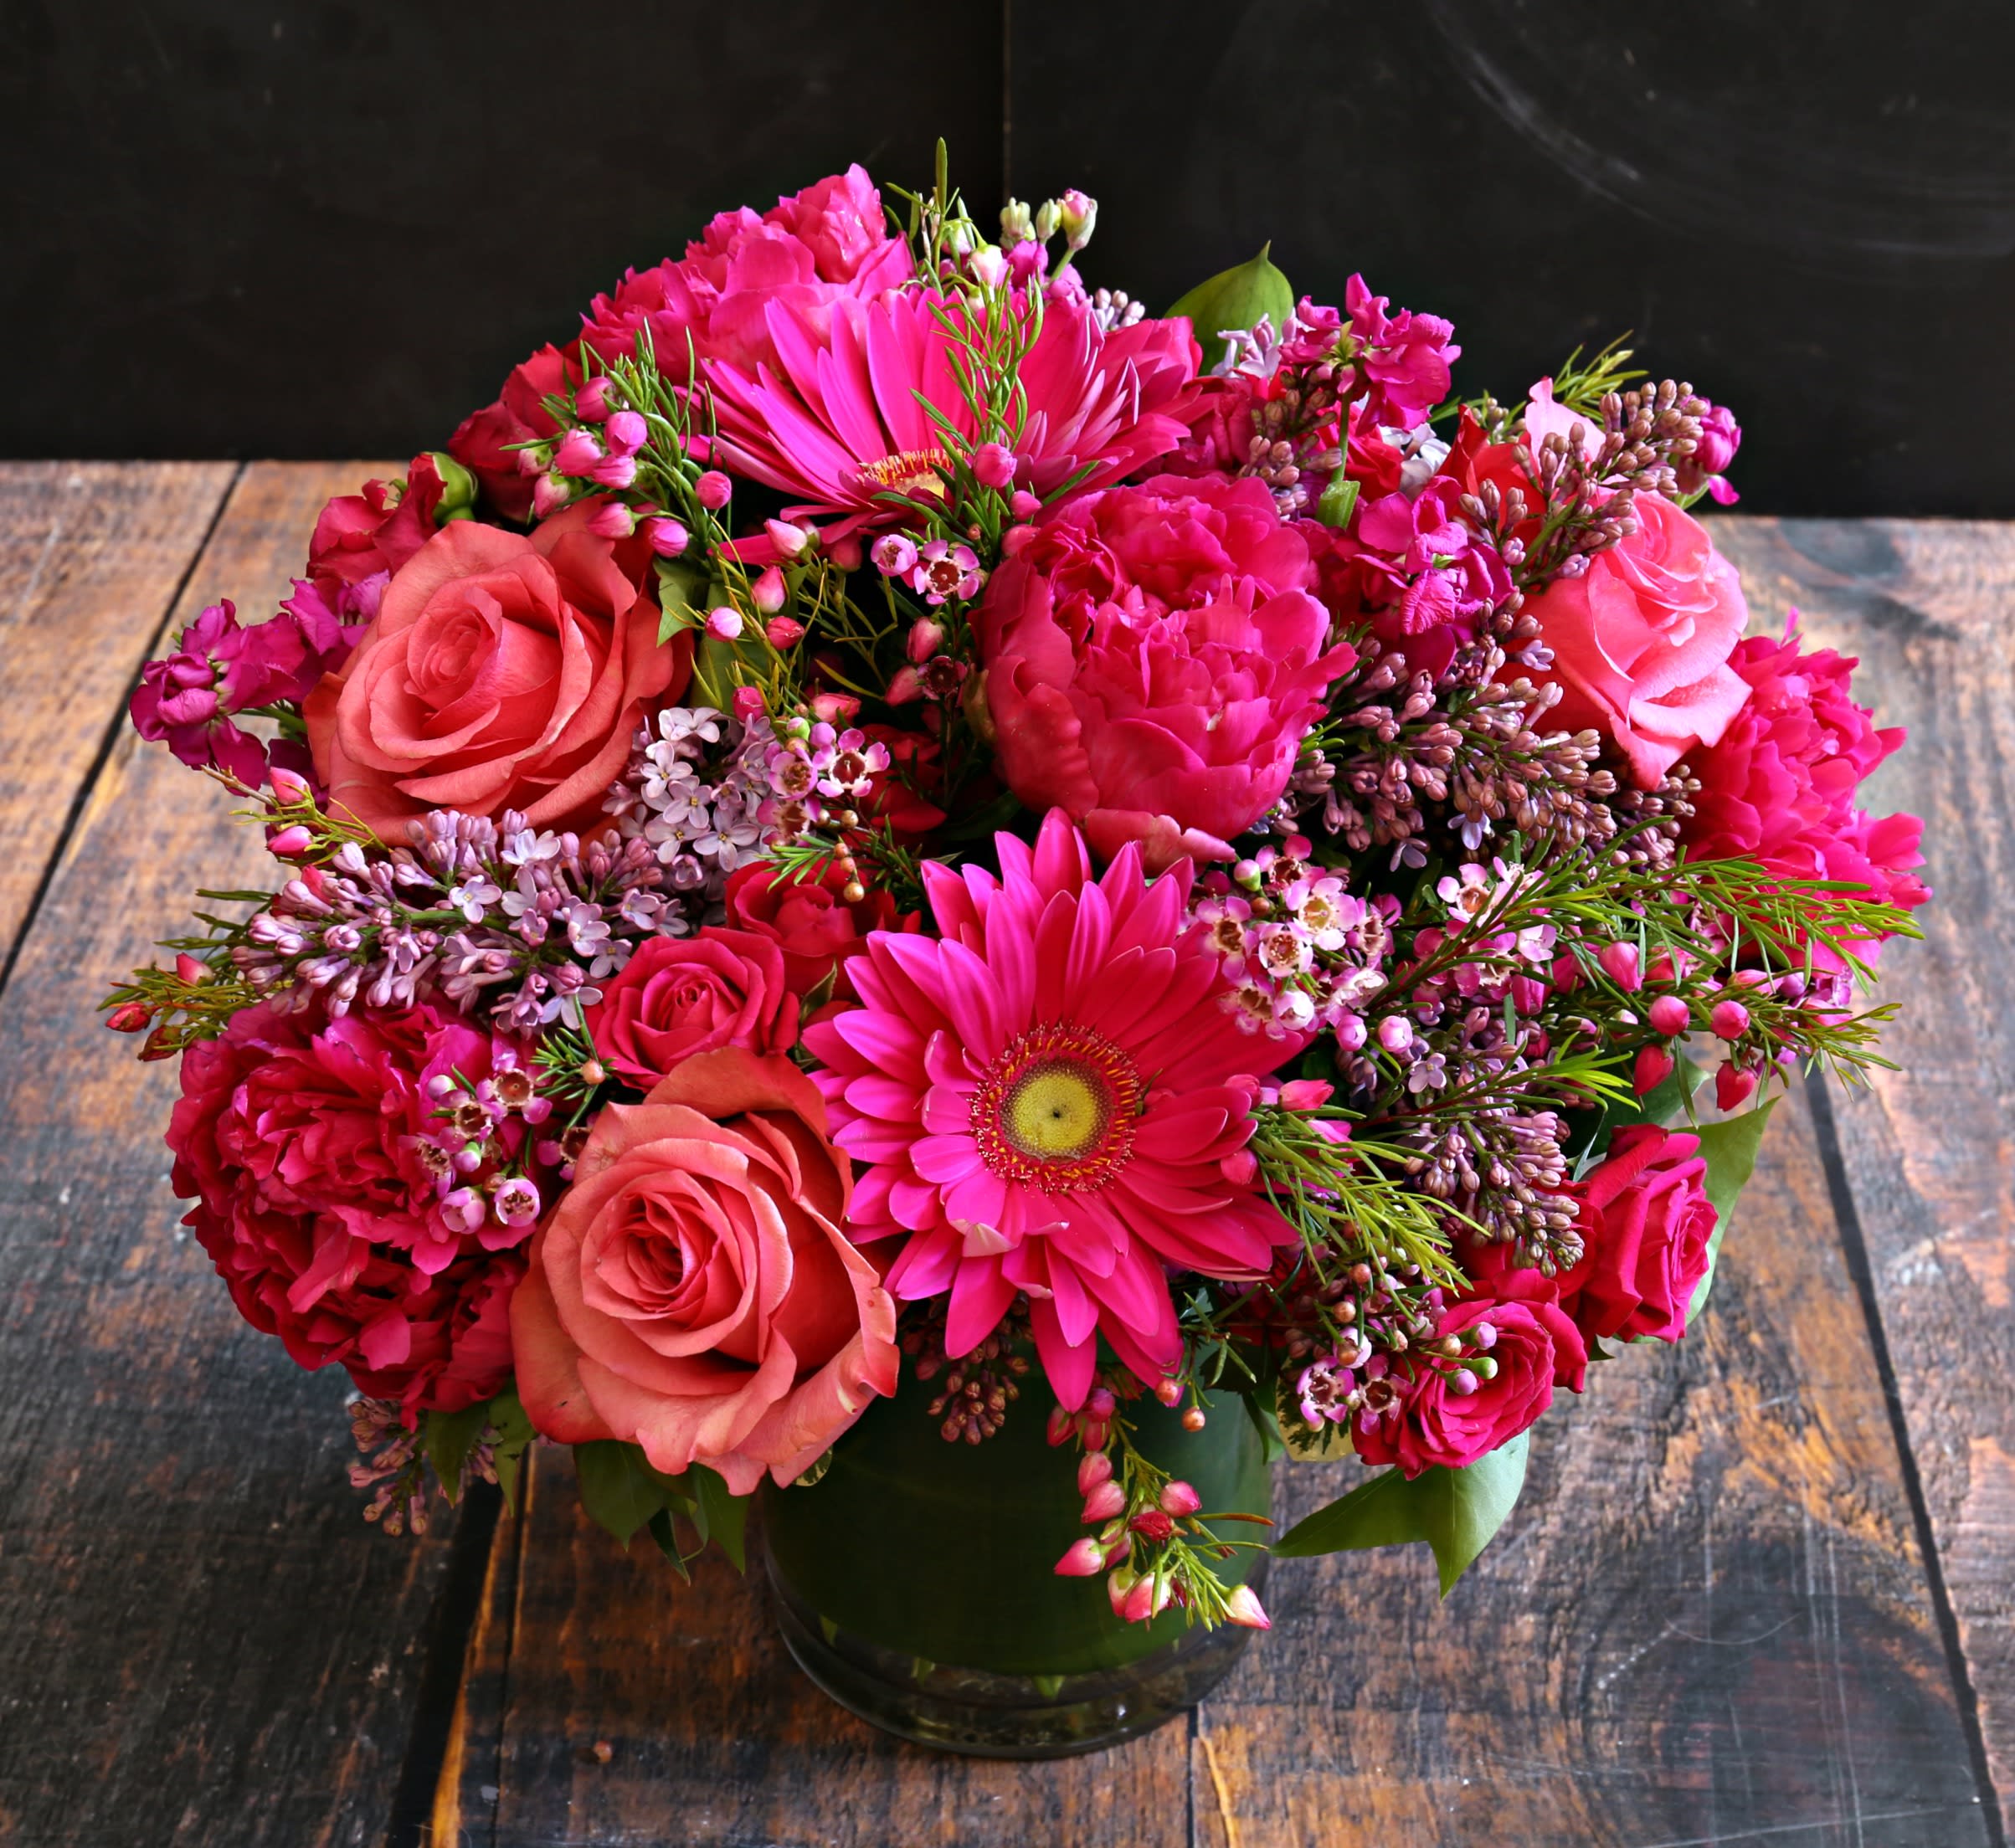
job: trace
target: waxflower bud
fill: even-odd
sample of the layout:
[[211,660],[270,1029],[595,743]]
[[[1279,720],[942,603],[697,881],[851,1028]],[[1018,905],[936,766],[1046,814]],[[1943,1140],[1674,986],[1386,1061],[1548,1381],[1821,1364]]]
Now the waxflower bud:
[[1087,1495],[1101,1484],[1112,1480],[1113,1467],[1109,1454],[1103,1451],[1088,1452],[1081,1460],[1077,1478],[1078,1491],[1082,1495]]
[[568,482],[557,475],[547,474],[541,476],[533,488],[532,505],[535,516],[541,519],[550,516],[566,505],[571,495],[571,489]]
[[1174,1533],[1174,1521],[1169,1514],[1159,1507],[1144,1510],[1133,1516],[1128,1524],[1131,1530],[1154,1543],[1165,1543]]
[[756,580],[751,589],[751,599],[758,613],[773,616],[782,609],[789,597],[788,587],[779,570],[773,566],[765,569]]
[[1646,1096],[1668,1078],[1674,1068],[1675,1061],[1672,1053],[1663,1046],[1647,1045],[1638,1052],[1633,1068],[1633,1089],[1638,1096]]
[[943,643],[944,632],[941,624],[925,618],[913,624],[907,638],[906,649],[909,660],[920,666],[935,654]]
[[1180,1404],[1183,1394],[1183,1387],[1180,1379],[1168,1378],[1157,1382],[1154,1389],[1154,1396],[1164,1407],[1171,1409]]
[[1058,1447],[1069,1441],[1076,1428],[1076,1416],[1060,1404],[1051,1409],[1047,1419],[1046,1428],[1046,1439],[1051,1447]]
[[1116,1565],[1108,1574],[1107,1580],[1109,1601],[1115,1615],[1123,1618],[1128,1598],[1139,1580],[1139,1575],[1128,1564]]
[[1118,1482],[1108,1480],[1095,1484],[1085,1496],[1081,1517],[1087,1524],[1102,1523],[1123,1513],[1127,1505],[1126,1496]]
[[787,560],[795,560],[817,544],[819,538],[818,530],[772,518],[764,521],[765,531],[781,557]]
[[727,506],[732,498],[733,490],[732,480],[726,474],[716,470],[708,470],[699,476],[694,485],[694,494],[700,505],[710,511],[717,511]]
[[1270,1630],[1270,1620],[1259,1599],[1248,1585],[1241,1584],[1234,1589],[1226,1599],[1225,1615],[1228,1622],[1244,1627],[1260,1630]]
[[1205,1428],[1207,1422],[1206,1414],[1200,1405],[1191,1405],[1183,1412],[1180,1421],[1184,1429],[1192,1433],[1200,1431]]
[[722,604],[711,610],[706,619],[705,626],[708,634],[716,639],[726,642],[734,642],[741,635],[743,625],[743,617],[731,607]]
[[1641,986],[1640,952],[1637,944],[1627,942],[1611,942],[1603,947],[1596,957],[1599,965],[1619,987],[1627,991],[1634,991]]
[[691,533],[679,520],[667,516],[648,518],[643,523],[643,532],[654,553],[664,558],[676,558],[686,552],[691,542]]
[[1740,1002],[1730,999],[1718,1003],[1710,1012],[1709,1026],[1715,1035],[1725,1040],[1733,1040],[1740,1037],[1749,1028],[1750,1022],[1750,1010]]
[[310,801],[312,792],[306,779],[290,769],[275,766],[270,773],[270,778],[275,795],[282,803],[296,804]]
[[1725,1111],[1733,1111],[1746,1103],[1757,1087],[1759,1075],[1752,1071],[1743,1071],[1730,1063],[1720,1066],[1716,1076],[1716,1101],[1718,1107]]
[[1414,1035],[1411,1023],[1401,1015],[1387,1016],[1378,1024],[1377,1036],[1380,1045],[1386,1051],[1396,1054],[1405,1050],[1412,1045]]
[[586,523],[588,531],[598,536],[614,541],[625,539],[632,535],[635,526],[634,513],[626,503],[611,501],[599,506]]
[[577,408],[583,419],[599,423],[609,413],[609,380],[604,375],[599,375],[586,381],[577,392],[575,400]]
[[589,478],[599,485],[613,489],[626,490],[634,484],[637,473],[637,464],[634,456],[615,456],[612,455],[594,465],[588,472]]
[[277,832],[268,843],[269,850],[277,857],[286,858],[299,855],[308,850],[313,845],[313,836],[310,829],[304,825],[296,824]]
[[764,635],[773,647],[781,649],[793,646],[802,639],[806,632],[804,625],[796,619],[782,615],[770,617],[764,625]]
[[107,1016],[106,1024],[112,1030],[126,1034],[146,1031],[152,1024],[152,1016],[150,1009],[140,1002],[129,1002],[112,1009]]
[[588,431],[577,429],[570,432],[560,440],[553,453],[553,466],[560,473],[571,475],[584,475],[604,458],[604,451],[599,441]]
[[1684,1033],[1690,1024],[1690,1010],[1686,1003],[1677,996],[1665,995],[1658,998],[1651,1004],[1647,1011],[1650,1024],[1656,1031],[1668,1037],[1674,1037]]
[[971,466],[975,478],[985,487],[997,490],[1005,490],[1013,482],[1016,470],[1015,458],[1012,451],[999,443],[987,443],[976,447],[971,456]]
[[1052,1570],[1059,1576],[1093,1576],[1103,1571],[1105,1564],[1103,1551],[1096,1540],[1087,1537],[1073,1543]]
[[609,416],[604,426],[604,438],[612,454],[629,456],[635,454],[644,445],[648,437],[648,427],[644,418],[634,410],[621,410]]
[[1185,1517],[1199,1512],[1202,1505],[1200,1497],[1192,1485],[1183,1480],[1173,1480],[1164,1486],[1159,1499],[1159,1508],[1172,1517]]

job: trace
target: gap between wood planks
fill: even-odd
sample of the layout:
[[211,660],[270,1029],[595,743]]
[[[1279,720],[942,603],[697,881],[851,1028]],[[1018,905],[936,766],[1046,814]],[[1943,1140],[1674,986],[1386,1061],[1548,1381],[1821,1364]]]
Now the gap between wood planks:
[[98,784],[128,721],[128,708],[146,660],[153,657],[241,484],[249,465],[239,460],[210,515],[200,538],[167,595],[136,667],[72,797],[72,800],[11,942],[0,961],[0,998],[3,998],[55,877],[64,862]]
[[1806,1087],[1814,1132],[1847,1268],[1858,1296],[1896,1450],[1926,1583],[1992,1848],[2009,1848],[2000,1797],[1993,1784],[1978,1707],[1920,1474],[1913,1450],[1904,1405],[1885,1332],[1858,1208],[1846,1169],[1825,1072],[1815,1068],[1807,1075]]

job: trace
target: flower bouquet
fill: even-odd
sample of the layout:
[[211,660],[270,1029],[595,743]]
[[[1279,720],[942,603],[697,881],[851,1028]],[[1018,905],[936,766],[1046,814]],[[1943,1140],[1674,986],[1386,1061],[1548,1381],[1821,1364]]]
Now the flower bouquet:
[[[277,870],[111,995],[110,1024],[181,1067],[168,1137],[191,1227],[245,1316],[305,1367],[347,1370],[366,1517],[414,1533],[478,1478],[513,1487],[531,1442],[572,1445],[586,1514],[684,1572],[710,1542],[740,1563],[751,1497],[786,1639],[822,1686],[885,1726],[965,1749],[1036,1754],[1106,1743],[1193,1702],[1267,1618],[1258,1590],[1268,1558],[1424,1539],[1451,1584],[1516,1501],[1529,1427],[1600,1358],[1686,1332],[1781,1081],[1802,1061],[1853,1075],[1878,1056],[1856,987],[1921,902],[1915,819],[1863,814],[1856,787],[1901,742],[1852,700],[1849,660],[1745,633],[1742,588],[1690,508],[1728,501],[1736,423],[1683,383],[1647,382],[1617,348],[1570,359],[1514,404],[1454,393],[1451,324],[1348,284],[1340,309],[1297,296],[1266,254],[1203,283],[1161,317],[1079,274],[1096,207],[1074,191],[982,231],[945,183],[885,201],[861,168],[711,223],[681,259],[632,272],[405,475],[327,505],[290,600],[255,624],[216,604],[143,673],[134,721],[240,798]],[[1354,1453],[1370,1473],[1339,1500],[1274,1538],[1268,1463]]]

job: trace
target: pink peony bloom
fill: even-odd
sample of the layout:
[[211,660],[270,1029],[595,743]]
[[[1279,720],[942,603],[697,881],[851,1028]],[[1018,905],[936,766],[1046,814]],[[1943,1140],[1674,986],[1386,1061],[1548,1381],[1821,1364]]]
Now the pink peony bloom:
[[1548,721],[1569,730],[1598,727],[1626,756],[1638,786],[1653,788],[1674,762],[1699,745],[1716,743],[1749,696],[1748,684],[1727,664],[1748,617],[1737,573],[1714,550],[1704,526],[1659,495],[1647,493],[1634,498],[1637,531],[1591,557],[1580,577],[1557,578],[1524,603],[1555,658],[1551,669],[1532,677],[1559,683],[1564,695]]
[[1748,858],[1794,877],[1846,881],[1881,901],[1912,909],[1927,901],[1930,893],[1911,870],[1923,864],[1918,844],[1923,823],[1913,815],[1870,818],[1854,805],[1858,785],[1904,741],[1902,728],[1875,728],[1869,711],[1852,699],[1849,680],[1857,662],[1827,649],[1806,654],[1795,635],[1781,642],[1752,637],[1740,643],[1729,660],[1730,670],[1751,690],[1747,702],[1712,749],[1694,753],[1689,762],[1704,786],[1682,834],[1694,859]]
[[598,1115],[573,1183],[533,1245],[532,1269],[511,1304],[517,1388],[534,1427],[556,1441],[634,1440],[655,1469],[677,1475],[699,1462],[717,1470],[735,1494],[750,1493],[765,1476],[788,1486],[855,1422],[873,1398],[896,1390],[895,1306],[872,1266],[841,1231],[849,1192],[848,1163],[832,1148],[819,1094],[789,1060],[730,1047],[687,1061],[636,1106],[609,1105]]
[[[956,344],[938,317],[965,311],[933,294],[910,290],[872,300],[835,299],[823,326],[785,300],[765,311],[777,364],[750,367],[722,360],[707,368],[716,393],[723,455],[744,474],[803,501],[786,513],[840,516],[826,530],[829,540],[903,519],[903,510],[876,497],[892,490],[914,496],[941,495],[952,465],[942,431],[923,408],[926,402],[969,437],[976,429],[952,366]],[[1185,321],[1145,321],[1105,331],[1087,305],[1054,300],[1046,305],[1040,334],[1019,369],[1027,402],[1025,419],[1013,442],[1016,482],[1045,496],[1080,476],[1087,487],[1116,479],[1172,450],[1185,434],[1195,403],[1199,351]]]
[[1235,1280],[1259,1278],[1294,1230],[1252,1185],[1226,1180],[1223,1163],[1247,1141],[1258,1080],[1301,1048],[1302,1037],[1254,1034],[1224,1005],[1229,989],[1202,932],[1184,925],[1188,866],[1149,884],[1130,845],[1095,884],[1082,837],[1052,810],[1034,849],[1005,834],[997,837],[1002,876],[925,862],[923,876],[943,939],[876,932],[848,972],[862,1004],[806,1029],[839,1143],[861,1167],[849,1222],[865,1240],[907,1235],[886,1273],[889,1289],[904,1301],[951,1291],[946,1342],[954,1356],[971,1351],[1025,1291],[1039,1354],[1061,1404],[1078,1408],[1091,1390],[1098,1335],[1144,1380],[1167,1373],[1181,1348],[1164,1266]]
[[318,1009],[290,1013],[267,1001],[237,1014],[222,1037],[189,1047],[168,1134],[177,1192],[198,1202],[187,1219],[250,1323],[280,1337],[300,1365],[342,1364],[365,1393],[400,1400],[410,1423],[421,1409],[458,1409],[495,1394],[510,1371],[506,1308],[532,1224],[488,1211],[487,1185],[506,1166],[523,1163],[529,1138],[523,1116],[465,1091],[466,1112],[438,1101],[428,1082],[456,1074],[476,1088],[505,1070],[529,1070],[528,1049],[424,1005],[393,1014],[326,1019]]
[[1329,617],[1309,591],[1316,578],[1305,538],[1282,521],[1260,481],[1160,476],[1142,485],[1077,495],[1061,504],[992,579],[977,621],[1000,773],[1025,804],[1065,808],[1107,857],[1128,839],[1142,842],[1149,869],[1159,871],[1179,857],[1229,858],[1231,838],[1254,824],[1283,793],[1303,734],[1319,713],[1329,685],[1355,659],[1349,647],[1325,648]]

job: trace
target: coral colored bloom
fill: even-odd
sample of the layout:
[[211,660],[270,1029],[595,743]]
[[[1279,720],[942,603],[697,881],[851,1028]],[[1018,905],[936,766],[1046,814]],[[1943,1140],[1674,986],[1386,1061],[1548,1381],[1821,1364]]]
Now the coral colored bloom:
[[866,951],[867,933],[878,930],[917,930],[921,923],[917,913],[899,919],[894,899],[879,884],[853,901],[843,896],[851,875],[836,862],[828,862],[817,880],[791,879],[770,861],[756,860],[738,870],[728,880],[723,900],[731,926],[774,942],[782,954],[784,982],[793,993],[803,998],[849,960]]
[[787,1486],[853,1424],[873,1398],[896,1389],[895,1307],[871,1265],[840,1230],[848,1198],[848,1163],[831,1147],[818,1093],[788,1060],[727,1049],[687,1060],[638,1106],[609,1105],[598,1116],[571,1185],[536,1240],[531,1268],[511,1304],[511,1336],[517,1387],[535,1428],[560,1442],[618,1439],[639,1444],[654,1468],[676,1475],[701,1462],[719,1471],[733,1493],[750,1493],[765,1474]]
[[1326,648],[1329,617],[1309,591],[1315,578],[1304,539],[1280,521],[1263,483],[1159,476],[1143,485],[1072,497],[993,578],[977,621],[1000,773],[1027,806],[1064,808],[1104,855],[1139,839],[1154,870],[1179,857],[1231,858],[1230,842],[1278,801],[1330,683],[1355,660],[1349,647]]
[[[774,369],[717,362],[707,368],[716,394],[723,454],[743,473],[802,501],[788,513],[841,516],[825,530],[830,539],[906,519],[904,508],[879,497],[892,490],[915,499],[943,496],[953,469],[943,432],[924,409],[927,402],[969,438],[976,433],[951,362],[955,343],[937,317],[964,311],[933,295],[914,290],[868,301],[835,299],[823,327],[785,300],[767,308],[767,328],[778,355]],[[1028,414],[1014,439],[1017,480],[1046,496],[1078,476],[1091,487],[1132,472],[1173,449],[1186,433],[1195,398],[1198,350],[1185,322],[1146,320],[1105,331],[1088,305],[1053,300],[1046,306],[1041,331],[1019,367]],[[751,557],[764,541],[742,548]]]
[[886,1272],[890,1290],[907,1301],[949,1292],[947,1352],[966,1353],[995,1328],[1019,1292],[1028,1293],[1037,1349],[1061,1404],[1075,1409],[1091,1391],[1098,1335],[1144,1380],[1172,1372],[1181,1348],[1164,1265],[1227,1279],[1258,1278],[1294,1232],[1259,1192],[1226,1181],[1219,1164],[1251,1135],[1250,1103],[1262,1077],[1300,1048],[1302,1039],[1249,1033],[1223,1003],[1230,990],[1201,932],[1184,927],[1188,866],[1149,884],[1131,846],[1094,883],[1084,841],[1060,812],[1050,814],[1033,850],[1009,834],[997,837],[1002,876],[926,861],[923,876],[942,939],[876,932],[848,973],[863,1004],[806,1029],[840,1145],[862,1167],[850,1222],[862,1239],[907,1236]]
[[796,1042],[799,1003],[786,985],[783,954],[774,942],[753,932],[707,927],[691,937],[655,937],[641,944],[619,973],[602,983],[602,1000],[583,1011],[583,1025],[598,1055],[610,1070],[640,1089],[650,1090],[686,1059],[726,1046],[738,1046],[758,1055],[786,1052]]

